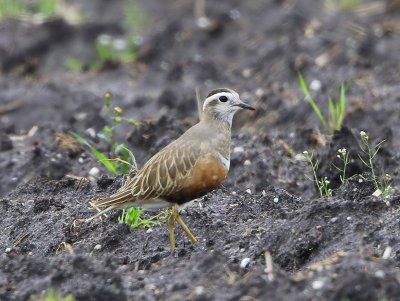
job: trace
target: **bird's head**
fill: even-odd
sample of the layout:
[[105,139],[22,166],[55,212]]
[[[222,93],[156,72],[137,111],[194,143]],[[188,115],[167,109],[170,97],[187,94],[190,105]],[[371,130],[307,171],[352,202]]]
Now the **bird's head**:
[[255,110],[253,107],[241,101],[238,93],[233,90],[225,88],[222,88],[211,91],[206,98],[203,105],[203,115],[205,118],[209,118],[225,122],[232,124],[232,120],[234,115],[237,111],[242,109]]

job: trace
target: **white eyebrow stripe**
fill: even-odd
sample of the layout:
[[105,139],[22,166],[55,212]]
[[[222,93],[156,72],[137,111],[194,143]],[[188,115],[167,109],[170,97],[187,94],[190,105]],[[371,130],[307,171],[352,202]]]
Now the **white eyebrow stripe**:
[[233,94],[229,92],[221,92],[216,94],[215,94],[205,99],[203,106],[203,111],[204,111],[206,106],[212,99],[219,98],[219,97],[224,95],[227,96],[227,94]]

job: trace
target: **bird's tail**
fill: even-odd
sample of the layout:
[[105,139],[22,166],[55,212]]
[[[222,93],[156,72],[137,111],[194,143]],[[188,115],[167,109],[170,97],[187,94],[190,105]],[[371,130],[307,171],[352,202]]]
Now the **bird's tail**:
[[98,199],[89,203],[92,207],[99,211],[97,214],[85,220],[87,222],[97,218],[101,216],[107,212],[116,209],[122,209],[128,207],[130,207],[134,199],[130,189],[126,190],[121,190],[110,196],[105,198]]

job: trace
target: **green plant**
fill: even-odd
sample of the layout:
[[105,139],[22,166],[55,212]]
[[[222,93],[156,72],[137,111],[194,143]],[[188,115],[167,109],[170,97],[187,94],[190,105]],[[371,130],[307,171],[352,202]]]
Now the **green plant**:
[[127,174],[131,171],[137,171],[137,163],[134,154],[122,143],[114,143],[114,132],[121,124],[125,122],[132,126],[138,126],[139,123],[136,120],[129,118],[122,117],[123,111],[120,107],[115,107],[112,114],[111,108],[112,100],[112,93],[107,92],[104,97],[104,108],[105,114],[112,124],[104,126],[102,131],[97,136],[105,141],[110,145],[111,153],[111,158],[97,149],[85,138],[81,135],[75,132],[69,132],[80,144],[87,146],[96,158],[114,175],[123,174]]
[[345,110],[347,101],[346,96],[346,88],[344,84],[341,85],[340,90],[340,94],[339,101],[335,102],[330,96],[328,99],[328,116],[326,117],[323,115],[320,109],[314,99],[312,98],[305,80],[301,73],[298,73],[299,82],[302,91],[312,107],[320,122],[323,127],[329,134],[333,134],[335,131],[339,131],[341,129],[345,115]]
[[385,141],[384,140],[378,143],[374,146],[369,142],[369,137],[366,132],[362,131],[360,132],[361,140],[361,149],[364,157],[359,154],[359,158],[364,165],[370,170],[371,174],[371,180],[373,181],[376,191],[375,195],[379,195],[382,194],[384,198],[388,197],[393,193],[393,189],[391,186],[391,179],[390,175],[386,174],[383,172],[379,175],[377,174],[375,164],[375,158],[382,146]]
[[314,161],[314,156],[312,152],[311,155],[308,151],[304,151],[303,154],[305,158],[310,165],[312,170],[313,176],[311,177],[310,178],[307,174],[306,176],[309,180],[313,182],[317,185],[320,197],[332,196],[332,189],[328,187],[330,183],[327,177],[319,178],[318,179],[317,173],[319,166],[319,161],[317,160]]
[[0,0],[0,19],[4,17],[19,17],[23,15],[27,15],[38,14],[44,17],[50,17],[55,15],[57,7],[59,4],[59,0],[38,0],[34,1],[18,0]]
[[143,219],[142,216],[145,210],[144,208],[138,207],[132,207],[127,209],[123,209],[122,215],[118,219],[119,223],[129,225],[131,229],[135,229],[139,227],[148,228],[165,223],[168,218],[170,214],[170,209],[164,210],[158,214],[147,219]]
[[104,34],[99,36],[95,43],[95,48],[97,57],[96,61],[92,63],[90,68],[93,70],[97,70],[99,69],[108,63],[130,63],[136,59],[136,39],[134,36],[130,36],[126,39],[121,37],[116,38],[109,35]]
[[333,164],[333,165],[340,173],[340,179],[343,184],[346,179],[347,179],[346,171],[347,167],[350,162],[350,158],[349,153],[346,148],[342,148],[338,150],[338,154],[337,156],[342,162],[343,167],[339,167]]
[[325,2],[326,6],[330,8],[335,9],[352,10],[358,7],[362,2],[362,0],[325,0]]
[[33,301],[75,301],[75,299],[73,295],[71,294],[69,294],[64,297],[63,297],[57,292],[51,288],[49,288],[45,293],[38,297],[31,297],[30,300]]
[[83,64],[79,59],[71,57],[69,59],[68,57],[65,63],[66,67],[71,71],[76,72],[82,71],[83,67]]

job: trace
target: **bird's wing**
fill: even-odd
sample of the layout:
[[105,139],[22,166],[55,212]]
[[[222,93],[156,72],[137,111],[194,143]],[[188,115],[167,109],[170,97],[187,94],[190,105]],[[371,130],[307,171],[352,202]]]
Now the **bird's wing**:
[[207,154],[206,149],[203,148],[200,143],[186,142],[177,140],[163,149],[152,157],[137,174],[135,177],[129,180],[114,194],[108,197],[94,201],[92,205],[97,208],[111,207],[118,208],[130,203],[140,200],[142,204],[146,200],[150,201],[161,196],[167,196],[175,193],[181,190],[184,180],[199,159],[204,158]]
[[185,178],[195,165],[197,161],[206,155],[206,151],[198,144],[190,142],[186,142],[176,141],[179,143],[175,143],[168,146],[151,158],[138,173],[134,184],[130,187],[133,196],[137,197],[137,199],[144,200],[156,198],[163,196],[168,196],[181,190]]

